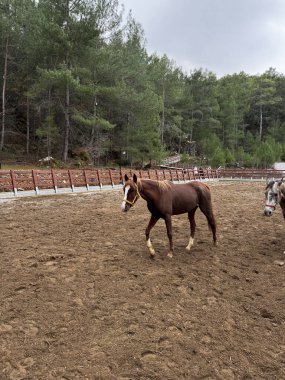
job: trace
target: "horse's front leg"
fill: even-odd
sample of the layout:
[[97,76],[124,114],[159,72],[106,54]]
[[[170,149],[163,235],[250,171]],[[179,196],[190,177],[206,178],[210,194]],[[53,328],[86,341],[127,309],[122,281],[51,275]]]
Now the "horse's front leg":
[[152,245],[150,238],[150,233],[151,229],[152,229],[159,219],[160,218],[153,216],[155,215],[151,215],[151,218],[147,227],[145,231],[146,240],[147,242],[147,246],[149,250],[151,257],[154,257],[155,253],[155,251]]
[[172,258],[174,253],[173,247],[172,230],[172,224],[171,215],[167,214],[164,219],[165,219],[165,221],[167,232],[168,237],[169,241],[169,251],[167,255],[168,257]]

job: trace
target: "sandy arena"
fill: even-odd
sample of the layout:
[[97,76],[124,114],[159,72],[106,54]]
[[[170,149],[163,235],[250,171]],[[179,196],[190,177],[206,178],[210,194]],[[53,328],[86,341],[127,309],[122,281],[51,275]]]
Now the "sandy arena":
[[205,217],[199,210],[196,214],[197,229],[194,246],[189,254],[185,249],[189,239],[189,226],[186,214],[172,218],[176,256],[172,259],[166,257],[168,242],[164,222],[160,220],[152,231],[151,238],[156,251],[156,259],[150,260],[143,234],[150,215],[144,201],[140,199],[130,213],[122,213],[120,207],[123,196],[122,190],[101,191],[82,194],[24,198],[1,204],[0,270],[1,286],[0,313],[0,380],[9,380],[144,380],[211,379],[232,380],[285,379],[285,268],[282,264],[285,260],[285,224],[279,207],[271,218],[263,217],[264,197],[264,183],[248,183],[212,182],[211,187],[214,211],[218,227],[218,247],[214,247]]

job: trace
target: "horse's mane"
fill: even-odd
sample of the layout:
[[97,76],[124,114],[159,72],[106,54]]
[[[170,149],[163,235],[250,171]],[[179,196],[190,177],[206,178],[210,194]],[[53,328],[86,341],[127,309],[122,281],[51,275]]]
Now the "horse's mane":
[[163,192],[169,189],[170,189],[171,185],[171,182],[170,182],[166,180],[157,180],[157,184],[160,190]]
[[[167,180],[151,180],[152,182],[153,182],[157,185],[158,189],[162,192],[167,191],[171,186],[171,182]],[[141,187],[142,185],[141,179],[138,179],[138,183]],[[145,179],[143,180],[150,181],[149,179]]]

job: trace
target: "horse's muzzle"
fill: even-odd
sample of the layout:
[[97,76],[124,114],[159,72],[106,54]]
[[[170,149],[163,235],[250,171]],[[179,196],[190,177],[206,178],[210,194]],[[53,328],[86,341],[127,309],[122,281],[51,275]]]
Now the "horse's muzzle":
[[128,204],[125,204],[123,208],[122,206],[122,211],[125,212],[130,211],[128,210],[132,207]]
[[273,209],[265,209],[264,211],[264,215],[268,217],[272,216],[273,212]]

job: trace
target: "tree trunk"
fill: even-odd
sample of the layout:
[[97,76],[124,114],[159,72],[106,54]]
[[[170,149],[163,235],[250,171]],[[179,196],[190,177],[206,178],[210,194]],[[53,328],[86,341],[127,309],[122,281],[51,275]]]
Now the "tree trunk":
[[47,156],[50,157],[51,155],[51,140],[49,132],[48,131],[47,138]]
[[234,141],[235,150],[237,150],[238,140],[237,126],[236,115],[236,105],[234,101],[234,113],[233,117],[234,121],[234,129],[235,143]]
[[161,142],[163,145],[164,141],[164,137],[165,121],[165,80],[163,77],[163,81],[162,98],[163,102],[162,109],[161,128]]
[[0,149],[2,152],[4,145],[5,131],[5,127],[6,107],[6,89],[7,75],[8,55],[8,45],[9,39],[7,36],[6,41],[5,51],[4,66],[3,80],[2,97],[2,125],[1,136]]
[[259,133],[259,137],[260,141],[262,140],[263,126],[263,115],[262,104],[260,107],[260,124]]
[[[67,161],[69,144],[70,126],[70,90],[68,82],[66,85],[66,97],[64,110],[65,120],[64,142],[63,155],[63,161],[65,162]],[[66,12],[66,22],[65,31],[68,36],[69,32],[69,28],[70,6],[70,0],[66,0],[65,2]],[[66,59],[66,63],[68,69],[69,66],[69,54],[67,50]]]
[[[94,149],[95,134],[96,128],[96,121],[95,121],[93,125],[92,126],[91,133],[91,137],[90,141],[91,149]],[[97,113],[97,99],[95,95],[93,106],[93,116],[95,120],[96,120]]]
[[27,117],[26,124],[26,152],[29,156],[30,150],[30,109],[29,98],[27,98],[27,108],[26,119]]
[[66,102],[64,111],[65,117],[65,123],[64,142],[63,157],[63,161],[66,162],[67,161],[69,144],[70,124],[70,91],[69,86],[67,83],[66,90]]
[[191,127],[190,138],[190,142],[192,142],[193,137],[194,123],[194,112],[192,109],[192,115],[191,122],[192,120]]
[[[50,119],[49,121],[51,124],[49,124],[48,123],[47,130],[47,155],[48,157],[51,156],[51,142],[50,129],[50,125],[52,124],[52,121]],[[48,95],[48,112],[50,118],[51,116],[51,88],[49,88]]]
[[[96,165],[96,161],[98,158],[97,165],[99,165],[99,129],[97,125],[97,98],[96,96],[94,97],[93,110],[94,123],[92,126],[91,135],[91,139],[90,143],[92,155],[92,161],[94,165]],[[96,139],[95,137],[96,134]]]

